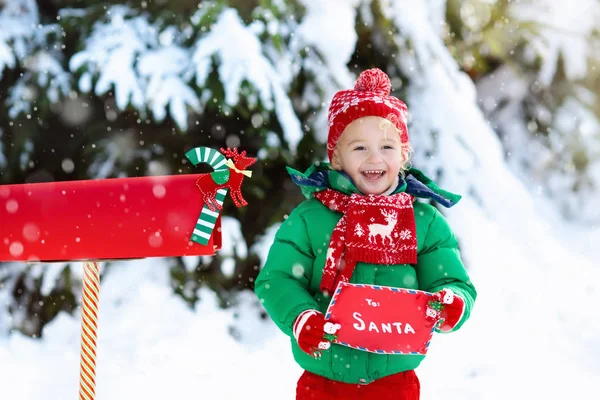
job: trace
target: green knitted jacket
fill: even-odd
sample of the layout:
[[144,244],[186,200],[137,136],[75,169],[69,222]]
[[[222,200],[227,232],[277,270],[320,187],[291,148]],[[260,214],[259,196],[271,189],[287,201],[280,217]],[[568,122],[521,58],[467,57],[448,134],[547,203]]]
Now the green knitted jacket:
[[[347,175],[330,169],[328,163],[314,165],[303,174],[288,167],[294,181],[299,185],[307,199],[294,209],[277,232],[266,261],[255,282],[255,292],[276,325],[291,338],[291,346],[295,360],[303,369],[331,379],[348,383],[364,384],[389,375],[416,368],[426,356],[416,355],[393,355],[370,353],[335,344],[317,360],[301,350],[293,337],[292,326],[297,316],[306,309],[315,309],[325,313],[331,298],[324,295],[319,289],[321,278],[331,234],[342,214],[329,209],[312,196],[313,192],[329,187],[346,194],[358,192]],[[433,206],[417,200],[414,204],[418,250],[418,260],[416,265],[392,265],[383,267],[372,264],[358,263],[349,282],[416,289],[433,292],[449,287],[466,301],[466,309],[461,320],[454,330],[459,329],[469,317],[476,297],[476,291],[461,261],[456,239],[443,216]],[[432,198],[450,207],[459,200],[459,196],[443,190],[418,170],[411,168],[394,193],[405,191],[418,197]]]

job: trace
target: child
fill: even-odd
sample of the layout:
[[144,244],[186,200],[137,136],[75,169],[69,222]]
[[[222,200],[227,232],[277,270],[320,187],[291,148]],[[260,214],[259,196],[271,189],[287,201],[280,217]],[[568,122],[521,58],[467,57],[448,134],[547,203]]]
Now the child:
[[[407,109],[404,103],[390,94],[391,85],[388,76],[380,69],[369,69],[360,74],[353,89],[337,92],[329,108],[328,152],[330,163],[316,163],[303,174],[288,167],[294,182],[299,185],[307,199],[294,210],[278,230],[266,261],[255,283],[255,292],[276,325],[291,338],[293,356],[305,371],[297,383],[296,399],[394,399],[419,400],[420,385],[414,371],[425,356],[417,355],[376,354],[330,343],[324,334],[325,312],[331,300],[331,295],[339,281],[416,289],[431,292],[445,305],[437,332],[453,332],[467,320],[476,297],[476,292],[461,262],[456,239],[442,215],[430,204],[415,201],[416,197],[433,200],[446,207],[452,207],[461,197],[441,189],[421,172],[407,166],[410,152],[407,130]],[[363,222],[368,225],[365,215],[371,220],[387,221],[387,227],[380,232],[382,243],[364,232],[354,237],[354,227]],[[351,205],[357,212],[345,213]]]

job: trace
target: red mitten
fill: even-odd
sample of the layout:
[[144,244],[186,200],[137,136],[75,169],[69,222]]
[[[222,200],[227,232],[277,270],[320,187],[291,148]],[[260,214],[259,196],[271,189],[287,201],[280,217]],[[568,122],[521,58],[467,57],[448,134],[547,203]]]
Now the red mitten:
[[437,329],[442,332],[449,332],[456,326],[461,319],[464,312],[465,304],[464,300],[450,289],[443,289],[433,294],[433,302],[438,304],[438,306],[430,303],[430,307],[427,310],[427,316],[434,318],[439,318]]
[[327,350],[330,346],[330,341],[334,340],[335,334],[341,325],[326,322],[323,314],[315,310],[306,310],[299,315],[296,319],[293,326],[293,334],[300,348],[308,354],[316,358],[321,356],[321,350]]

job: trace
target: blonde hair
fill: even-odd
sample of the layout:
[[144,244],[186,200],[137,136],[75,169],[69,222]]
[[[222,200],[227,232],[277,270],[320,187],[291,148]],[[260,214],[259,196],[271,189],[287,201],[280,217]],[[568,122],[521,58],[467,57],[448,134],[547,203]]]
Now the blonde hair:
[[[411,141],[404,142],[400,141],[401,153],[402,157],[402,161],[400,169],[400,173],[403,178],[405,177],[405,171],[409,170],[411,166],[410,160],[414,151],[410,142]],[[404,132],[402,130],[398,129],[393,120],[397,118],[394,114],[390,114],[387,118],[383,118],[380,122],[378,128],[384,131],[384,138],[390,126],[394,130],[400,138]]]

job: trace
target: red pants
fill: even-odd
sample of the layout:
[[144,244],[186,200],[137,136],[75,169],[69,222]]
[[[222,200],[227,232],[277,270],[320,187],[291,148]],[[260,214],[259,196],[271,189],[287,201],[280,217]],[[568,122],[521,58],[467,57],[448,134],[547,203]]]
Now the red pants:
[[392,400],[419,400],[420,394],[420,384],[415,372],[411,370],[400,373],[379,379],[367,385],[351,384],[331,380],[309,372],[305,371],[298,381],[296,394],[296,400]]

